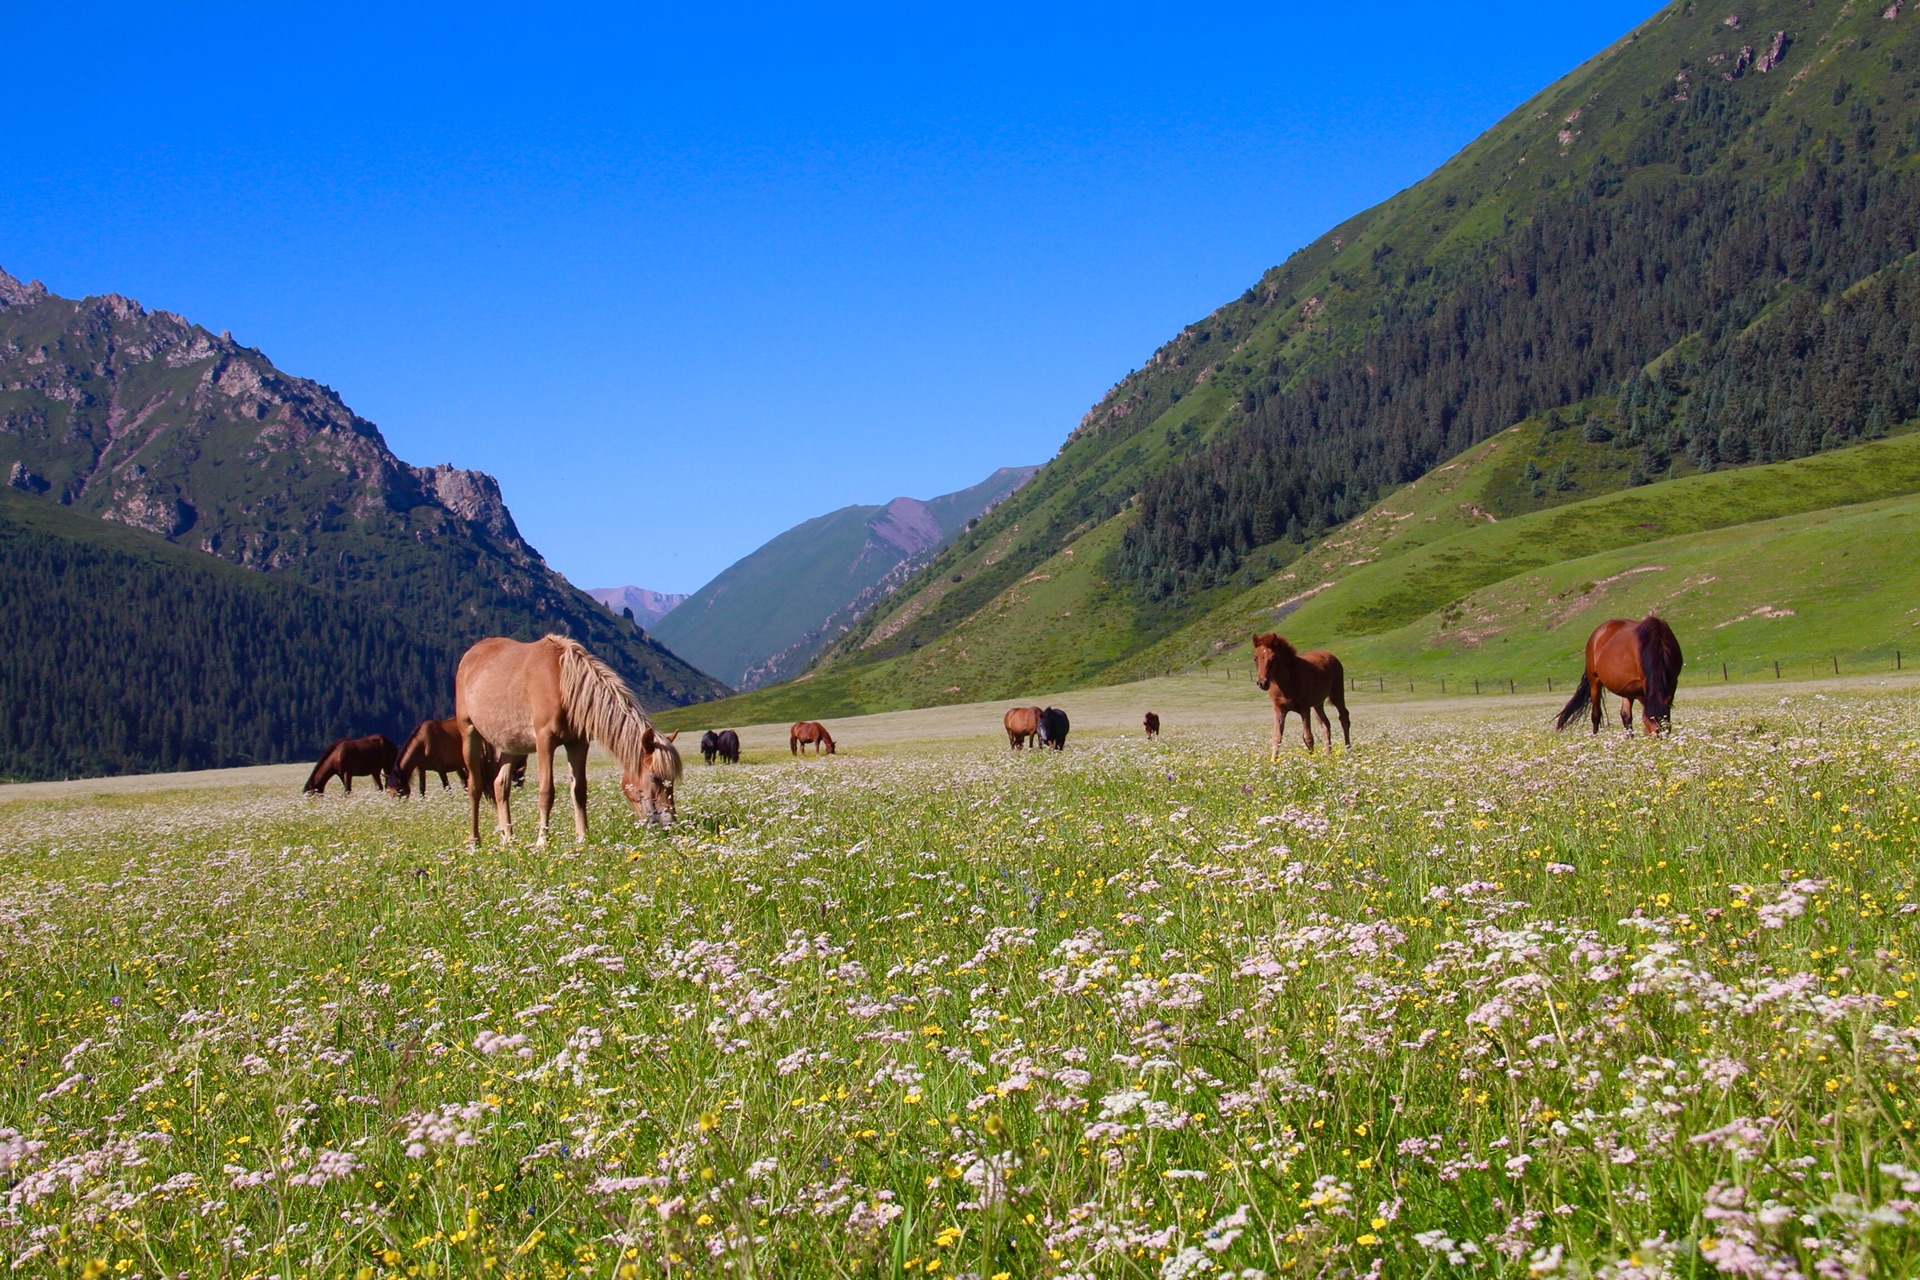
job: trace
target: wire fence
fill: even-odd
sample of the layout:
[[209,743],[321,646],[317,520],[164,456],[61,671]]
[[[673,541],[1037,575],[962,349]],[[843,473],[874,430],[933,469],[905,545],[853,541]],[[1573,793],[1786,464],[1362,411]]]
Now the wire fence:
[[[1688,659],[1683,667],[1682,684],[1719,683],[1745,683],[1895,674],[1908,672],[1902,647],[1890,645],[1870,649],[1814,655],[1798,654],[1783,657],[1725,656],[1711,653]],[[1430,667],[1414,672],[1347,672],[1348,691],[1452,696],[1531,693],[1572,693],[1579,678],[1577,668],[1558,674],[1489,672],[1457,669],[1442,673]],[[1204,658],[1182,673],[1226,680],[1251,679],[1251,668],[1245,657]]]

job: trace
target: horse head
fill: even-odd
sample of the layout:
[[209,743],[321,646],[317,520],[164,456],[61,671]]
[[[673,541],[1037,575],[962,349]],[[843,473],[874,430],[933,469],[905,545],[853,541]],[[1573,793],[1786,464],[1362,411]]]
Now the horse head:
[[1289,641],[1275,633],[1258,634],[1253,637],[1255,682],[1260,691],[1267,691],[1278,676],[1276,668],[1278,661],[1296,656],[1296,651]]
[[681,775],[682,761],[674,741],[678,732],[661,736],[649,724],[642,729],[639,769],[628,768],[623,772],[622,789],[636,817],[646,824],[657,825],[664,830],[671,826],[675,810],[674,785]]

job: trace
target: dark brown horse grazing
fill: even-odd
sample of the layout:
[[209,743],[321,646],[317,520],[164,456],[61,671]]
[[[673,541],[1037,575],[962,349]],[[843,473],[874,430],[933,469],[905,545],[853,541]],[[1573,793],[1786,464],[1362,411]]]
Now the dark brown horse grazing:
[[342,738],[330,745],[314,768],[303,788],[306,794],[323,794],[327,783],[336,776],[342,779],[345,790],[351,794],[353,776],[371,775],[377,788],[388,781],[394,767],[397,751],[390,739],[380,734],[357,738]]
[[1039,719],[1039,742],[1042,747],[1048,747],[1056,751],[1063,750],[1070,726],[1067,714],[1060,709],[1049,707],[1041,711]]
[[449,773],[457,773],[465,787],[468,780],[464,761],[463,744],[456,719],[422,721],[401,747],[389,787],[402,798],[410,794],[413,775],[418,772],[420,793],[425,795],[428,772],[438,772],[444,790],[449,788]]
[[739,734],[735,731],[728,729],[720,731],[717,735],[717,754],[722,762],[730,764],[739,764],[741,749]]
[[481,769],[497,758],[494,793],[498,831],[503,841],[511,840],[510,767],[537,753],[539,773],[539,844],[545,844],[554,794],[554,750],[563,747],[569,764],[577,843],[587,840],[586,770],[588,741],[599,741],[623,766],[622,790],[637,817],[666,828],[674,813],[673,785],[681,776],[681,759],[671,735],[659,736],[620,676],[571,638],[551,634],[528,644],[497,636],[477,642],[464,653],[456,673],[456,711],[469,769],[470,842],[478,844],[478,809],[484,793],[476,778]]
[[1037,744],[1040,727],[1041,708],[1037,706],[1026,706],[1009,709],[1003,718],[1003,725],[1009,739],[1010,748],[1017,750],[1023,749],[1031,741]]
[[[423,721],[399,750],[398,760],[391,774],[388,789],[404,799],[410,795],[413,773],[419,773],[419,793],[426,795],[428,772],[438,772],[444,790],[449,788],[448,773],[457,773],[465,789],[470,781],[457,719]],[[492,799],[493,778],[498,766],[498,760],[489,754],[486,766],[481,771],[481,786],[487,798]],[[526,761],[522,760],[513,765],[511,777],[512,786],[524,785]]]
[[1159,717],[1155,712],[1149,711],[1145,714],[1143,721],[1146,736],[1150,741],[1159,735],[1161,726]]
[[814,745],[816,756],[823,751],[827,754],[836,754],[835,742],[823,724],[819,722],[795,722],[790,729],[790,754],[798,755],[802,747],[808,744]]
[[1344,702],[1344,668],[1332,653],[1321,650],[1300,654],[1289,641],[1274,632],[1253,636],[1256,687],[1269,693],[1276,718],[1270,759],[1277,759],[1288,712],[1298,712],[1302,722],[1306,748],[1311,752],[1315,746],[1309,710],[1317,714],[1331,748],[1331,727],[1323,705],[1330,700],[1337,710],[1344,743],[1350,747],[1350,717]]
[[1677,638],[1665,620],[1651,614],[1639,621],[1611,619],[1595,629],[1586,643],[1584,674],[1575,693],[1557,718],[1556,729],[1563,729],[1584,710],[1590,708],[1593,732],[1598,734],[1603,716],[1603,689],[1622,697],[1621,717],[1624,728],[1631,732],[1633,702],[1641,701],[1644,730],[1650,735],[1671,727],[1671,710],[1683,661]]
[[712,766],[719,754],[719,740],[718,735],[715,731],[709,730],[704,732],[699,744],[699,749],[707,766]]

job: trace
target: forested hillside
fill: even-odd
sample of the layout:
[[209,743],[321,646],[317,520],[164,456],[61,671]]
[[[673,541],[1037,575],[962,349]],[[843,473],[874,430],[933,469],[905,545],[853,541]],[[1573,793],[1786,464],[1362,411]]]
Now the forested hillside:
[[481,635],[568,632],[594,649],[626,677],[647,705],[674,705],[720,694],[724,688],[597,604],[549,568],[519,534],[493,477],[447,465],[414,468],[393,455],[377,427],[352,412],[328,386],[277,370],[262,354],[174,315],[116,295],[72,301],[0,272],[0,465],[13,489],[31,498],[146,532],[212,560],[300,583],[391,618],[403,629],[457,653]]
[[1126,633],[1141,651],[1276,570],[1390,490],[1530,415],[1562,411],[1581,438],[1613,451],[1617,485],[1815,453],[1883,433],[1920,412],[1920,109],[1920,11],[1826,1],[1771,0],[1721,10],[1676,3],[1521,107],[1426,180],[1323,235],[1212,315],[1187,327],[1099,401],[1039,475],[820,659],[877,691],[889,685],[881,669],[997,608],[1055,556],[1098,548],[1106,587],[1070,625]]
[[331,739],[348,732],[403,735],[418,719],[451,713],[452,659],[445,645],[415,637],[388,613],[273,577],[232,568],[133,530],[117,530],[56,506],[0,489],[0,704],[0,778],[17,780],[233,766],[313,758]]

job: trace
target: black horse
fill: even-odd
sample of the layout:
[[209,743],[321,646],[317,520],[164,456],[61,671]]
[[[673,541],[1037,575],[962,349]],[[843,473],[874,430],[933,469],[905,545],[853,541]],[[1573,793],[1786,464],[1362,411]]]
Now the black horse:
[[1069,721],[1065,711],[1050,707],[1042,711],[1039,720],[1040,745],[1058,750],[1063,749],[1069,730]]
[[740,742],[737,732],[730,730],[704,732],[700,743],[700,750],[707,764],[712,765],[717,760],[731,764],[738,764],[740,755]]

